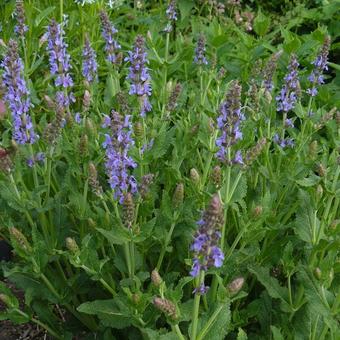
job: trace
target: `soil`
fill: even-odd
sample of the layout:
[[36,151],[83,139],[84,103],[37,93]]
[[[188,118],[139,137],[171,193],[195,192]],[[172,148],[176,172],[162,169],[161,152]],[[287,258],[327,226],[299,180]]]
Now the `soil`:
[[[6,320],[4,321],[0,321],[0,340],[29,340],[33,339],[37,340],[48,339],[52,338],[48,337],[44,329],[42,329],[36,325],[31,323],[22,324],[18,325],[11,322],[11,321]],[[2,280],[18,299],[20,303],[20,307],[23,308],[24,304],[24,293],[16,288],[16,287],[5,279],[6,280]],[[0,313],[5,311],[6,307],[0,300]]]

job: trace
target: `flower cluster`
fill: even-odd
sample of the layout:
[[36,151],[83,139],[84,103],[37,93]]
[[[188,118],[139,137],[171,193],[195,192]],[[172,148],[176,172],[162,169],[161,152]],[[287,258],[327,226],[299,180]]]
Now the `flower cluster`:
[[25,33],[28,29],[28,27],[25,23],[25,12],[24,7],[23,0],[16,0],[16,4],[15,15],[17,19],[17,24],[14,29],[15,33],[16,33],[21,37],[23,37]]
[[[231,84],[231,88],[226,96],[226,100],[221,104],[220,109],[220,115],[217,119],[217,125],[219,129],[221,134],[216,140],[216,144],[219,148],[217,155],[218,159],[223,162],[230,161],[229,149],[231,145],[235,144],[238,140],[242,139],[242,133],[240,129],[241,122],[245,119],[244,115],[241,111],[241,105],[240,101],[241,95],[241,87],[238,82],[239,81],[235,81]],[[242,163],[241,154],[240,152],[236,152],[235,163]]]
[[163,30],[168,33],[169,33],[172,31],[173,27],[173,22],[177,20],[176,1],[177,0],[171,0],[168,7],[167,6],[166,15],[168,19],[168,23],[165,29]]
[[208,63],[208,62],[205,56],[205,50],[206,52],[205,43],[205,37],[201,34],[198,40],[197,45],[195,49],[195,53],[194,62],[195,63],[198,65],[202,65],[203,64],[207,65]]
[[318,92],[316,86],[324,83],[323,71],[329,70],[328,69],[327,63],[330,44],[330,38],[331,37],[327,36],[324,41],[323,45],[319,54],[316,58],[312,63],[314,66],[314,68],[308,79],[312,84],[312,87],[307,89],[307,93],[311,95],[312,96],[316,96]]
[[130,149],[134,142],[131,136],[131,129],[130,116],[122,117],[118,112],[112,111],[111,113],[111,117],[106,116],[103,127],[111,127],[111,134],[106,134],[103,146],[106,150],[106,162],[105,164],[110,186],[114,191],[114,195],[115,199],[119,199],[120,204],[124,202],[125,193],[128,192],[135,193],[137,190],[137,183],[134,177],[129,174],[129,169],[138,166],[128,154]]
[[282,138],[277,134],[275,134],[273,138],[274,143],[280,146],[280,147],[284,148],[288,147],[293,148],[295,144],[293,139],[291,138]]
[[51,23],[48,27],[47,35],[48,43],[47,48],[49,55],[50,71],[52,75],[56,75],[55,81],[55,85],[61,88],[56,94],[56,101],[61,104],[65,107],[69,106],[70,102],[74,102],[75,100],[73,93],[67,94],[67,89],[73,86],[73,81],[71,76],[69,72],[71,68],[70,60],[70,56],[67,52],[66,49],[68,45],[64,42],[64,32],[61,24],[59,24],[53,19]]
[[224,259],[224,255],[222,251],[218,246],[221,235],[219,230],[223,223],[223,214],[222,205],[219,197],[216,193],[212,198],[208,208],[204,212],[202,218],[198,222],[199,228],[195,235],[194,240],[191,246],[191,249],[194,253],[193,266],[190,275],[194,277],[198,276],[201,270],[206,270],[211,267],[221,267]]
[[118,34],[118,31],[112,23],[111,23],[107,14],[104,10],[100,12],[100,17],[102,25],[102,37],[104,38],[105,42],[105,50],[107,54],[107,60],[111,63],[116,63],[118,59],[117,54],[117,52],[121,47],[115,39],[114,37],[117,32]]
[[29,112],[31,104],[29,94],[23,74],[24,66],[23,68],[23,63],[18,53],[18,45],[16,41],[10,40],[8,44],[8,50],[6,55],[0,66],[4,69],[3,78],[3,83],[5,90],[5,94],[4,98],[7,103],[12,114],[13,126],[13,139],[19,144],[24,144],[28,143],[33,144],[37,139]]
[[90,43],[89,36],[87,35],[86,34],[85,41],[83,52],[83,56],[82,73],[85,79],[90,83],[91,83],[97,80],[97,67],[98,69],[96,58],[96,54]]
[[127,79],[131,81],[131,84],[129,94],[138,96],[140,100],[140,113],[143,118],[147,112],[151,111],[152,107],[149,101],[148,97],[151,96],[152,88],[151,90],[149,70],[146,65],[148,64],[147,55],[144,45],[144,38],[139,35],[136,39],[133,50],[128,52],[128,57],[125,58],[125,61],[130,61],[129,73]]
[[278,106],[277,107],[277,111],[282,111],[286,113],[294,108],[298,97],[298,93],[300,86],[298,76],[298,70],[299,64],[295,55],[292,54],[290,62],[288,66],[288,73],[284,79],[285,82],[279,94],[276,98]]
[[277,62],[280,57],[282,53],[282,51],[278,51],[278,52],[273,54],[265,66],[263,70],[263,85],[266,90],[266,91],[270,92],[272,91],[274,86],[273,83],[273,76],[275,72],[277,66]]

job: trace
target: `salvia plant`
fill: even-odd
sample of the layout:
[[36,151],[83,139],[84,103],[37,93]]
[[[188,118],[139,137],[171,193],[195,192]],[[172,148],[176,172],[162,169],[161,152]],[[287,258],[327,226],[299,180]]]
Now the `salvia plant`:
[[[310,8],[302,2],[296,5],[305,14],[295,18],[294,9],[284,15],[276,15],[256,7],[257,1],[245,5],[239,1],[83,1],[17,0],[0,4],[0,240],[12,251],[2,258],[0,277],[0,320],[9,320],[16,324],[34,323],[46,335],[58,339],[239,339],[339,339],[340,299],[339,233],[340,229],[340,113],[338,47],[337,13],[335,4],[315,4]],[[314,14],[320,22],[311,21]]]

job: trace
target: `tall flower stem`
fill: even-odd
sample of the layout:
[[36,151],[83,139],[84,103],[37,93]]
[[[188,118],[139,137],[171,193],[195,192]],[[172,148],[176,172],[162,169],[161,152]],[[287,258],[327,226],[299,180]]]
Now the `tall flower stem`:
[[[194,299],[194,302],[192,314],[192,321],[191,336],[191,340],[196,340],[198,323],[199,310],[200,302],[200,298],[201,296],[199,292],[196,292]],[[204,281],[205,272],[202,270],[201,269],[198,279],[196,279],[197,285],[196,283],[196,288],[199,289],[199,288]]]
[[[10,172],[9,177],[11,182],[14,189],[16,195],[19,201],[21,201],[21,196],[18,189],[12,174]],[[28,212],[26,211],[25,210],[25,215],[31,227],[34,227],[35,225],[35,224],[32,218]]]
[[173,324],[172,329],[176,334],[180,340],[185,340],[185,338],[182,333],[178,325],[178,324],[175,325],[174,326]]
[[177,222],[178,216],[175,212],[173,219],[170,229],[167,234],[166,237],[165,241],[163,246],[157,263],[156,269],[159,273],[166,251],[166,250],[171,240],[172,235]]
[[167,88],[167,82],[168,58],[169,49],[170,33],[166,33],[166,40],[165,49],[164,62],[165,66],[163,74],[163,91],[164,91],[163,95],[163,99],[162,116],[163,117],[166,107]]

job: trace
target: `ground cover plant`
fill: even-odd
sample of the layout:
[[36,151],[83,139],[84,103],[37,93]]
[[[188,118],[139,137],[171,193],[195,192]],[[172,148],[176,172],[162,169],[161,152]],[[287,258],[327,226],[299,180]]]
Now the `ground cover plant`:
[[[15,324],[35,323],[54,339],[110,339],[339,339],[340,281],[339,242],[340,213],[340,128],[339,1],[288,2],[275,6],[275,2],[237,1],[94,1],[17,0],[1,2],[0,10],[0,237],[14,249],[1,264],[0,300],[1,304],[0,320],[10,320]],[[17,289],[24,292],[24,306],[13,291]]]

